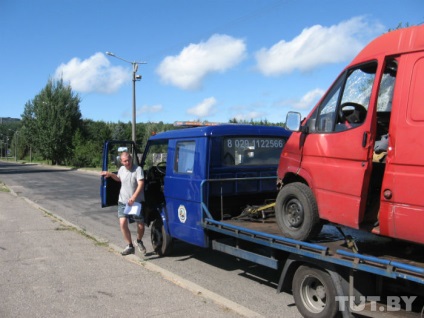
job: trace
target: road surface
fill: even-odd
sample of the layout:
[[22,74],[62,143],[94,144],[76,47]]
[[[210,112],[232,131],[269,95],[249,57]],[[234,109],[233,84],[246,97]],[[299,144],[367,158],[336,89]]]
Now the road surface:
[[[218,252],[189,245],[182,242],[175,243],[172,256],[160,258],[153,253],[147,253],[147,261],[225,298],[265,317],[300,317],[292,296],[287,294],[277,294],[276,289],[279,277],[277,271],[246,262]],[[43,166],[0,161],[0,179],[19,196],[25,197],[53,213],[83,229],[93,235],[123,248],[125,244],[119,229],[115,206],[101,209],[99,196],[100,178],[98,173],[71,170],[67,168]],[[148,252],[152,251],[150,240],[150,231],[147,227],[144,240]],[[135,226],[131,226],[131,230],[135,235]]]

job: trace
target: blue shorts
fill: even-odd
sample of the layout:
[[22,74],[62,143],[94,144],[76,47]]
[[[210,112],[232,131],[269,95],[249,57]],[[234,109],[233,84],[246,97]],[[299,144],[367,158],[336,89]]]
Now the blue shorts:
[[143,205],[141,211],[139,216],[134,215],[130,215],[124,214],[124,209],[125,211],[126,204],[119,202],[118,203],[118,218],[125,218],[129,219],[130,223],[134,222],[134,221],[138,223],[144,223],[144,218],[143,209]]

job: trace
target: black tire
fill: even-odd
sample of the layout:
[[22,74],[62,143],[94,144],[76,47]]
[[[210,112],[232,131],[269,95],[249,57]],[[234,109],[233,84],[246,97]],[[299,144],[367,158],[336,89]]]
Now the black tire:
[[311,189],[306,185],[302,183],[296,182],[284,186],[277,195],[275,210],[277,223],[284,236],[294,239],[304,241],[309,240],[318,235],[322,228],[322,224],[319,218],[317,203]]
[[172,240],[171,236],[167,233],[162,221],[159,217],[153,221],[151,228],[151,240],[152,246],[155,252],[160,256],[165,256],[170,254],[172,249]]
[[340,313],[338,309],[338,304],[336,300],[336,294],[335,287],[330,275],[325,271],[317,268],[305,266],[300,266],[295,273],[292,282],[292,292],[297,308],[304,318],[328,318],[339,317]]

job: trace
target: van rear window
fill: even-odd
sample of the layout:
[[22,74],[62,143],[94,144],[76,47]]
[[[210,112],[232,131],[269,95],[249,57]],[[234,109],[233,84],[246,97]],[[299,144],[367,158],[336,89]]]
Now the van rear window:
[[285,143],[285,139],[277,137],[232,137],[223,139],[222,165],[225,166],[244,165],[248,166],[255,165],[277,165],[279,161],[280,155]]

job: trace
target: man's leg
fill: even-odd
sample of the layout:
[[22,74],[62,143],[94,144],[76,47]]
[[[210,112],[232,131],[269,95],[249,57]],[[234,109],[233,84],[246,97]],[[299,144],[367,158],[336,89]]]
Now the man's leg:
[[128,221],[126,217],[120,217],[119,219],[121,231],[125,240],[126,240],[128,244],[132,244],[131,235],[128,225]]
[[144,227],[144,223],[142,222],[138,223],[137,224],[137,240],[142,240],[144,233],[145,229]]
[[127,241],[128,245],[121,253],[121,255],[126,256],[124,255],[134,254],[135,249],[131,241],[131,234],[128,225],[128,221],[126,217],[120,217],[119,219],[121,231],[123,234],[125,240]]
[[137,240],[134,241],[134,244],[138,246],[139,251],[145,255],[146,255],[146,249],[142,241],[142,240],[144,233],[145,227],[144,222],[140,221],[142,222],[137,222]]

